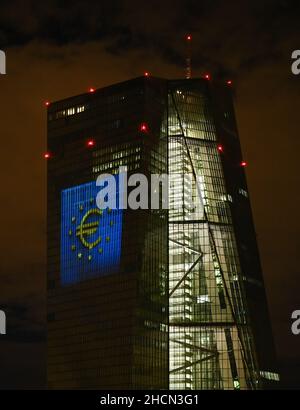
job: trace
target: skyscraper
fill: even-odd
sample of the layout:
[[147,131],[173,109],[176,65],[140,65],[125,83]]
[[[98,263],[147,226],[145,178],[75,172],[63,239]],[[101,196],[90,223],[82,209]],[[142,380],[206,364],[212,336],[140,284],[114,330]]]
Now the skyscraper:
[[[244,171],[245,162],[242,157],[235,123],[230,86],[217,84],[204,79],[174,80],[170,81],[146,76],[50,104],[48,108],[48,287],[48,383],[50,388],[221,389],[256,389],[263,385],[262,380],[277,379],[272,338]],[[98,174],[108,173],[115,176],[116,187],[120,187],[119,167],[125,167],[129,177],[136,173],[144,174],[150,182],[151,174],[169,174],[169,209],[99,209],[96,203]]]

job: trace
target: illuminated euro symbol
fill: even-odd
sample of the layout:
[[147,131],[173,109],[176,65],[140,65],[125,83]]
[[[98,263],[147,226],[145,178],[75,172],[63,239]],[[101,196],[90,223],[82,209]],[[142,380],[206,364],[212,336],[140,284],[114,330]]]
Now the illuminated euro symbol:
[[101,216],[102,215],[102,211],[96,208],[94,209],[90,209],[83,217],[78,227],[76,227],[76,236],[79,237],[79,238],[81,242],[86,248],[91,249],[101,242],[101,236],[100,236],[95,240],[91,242],[88,241],[88,237],[95,233],[97,230],[99,226],[99,221],[91,222],[86,222],[86,221],[90,216],[95,215]]

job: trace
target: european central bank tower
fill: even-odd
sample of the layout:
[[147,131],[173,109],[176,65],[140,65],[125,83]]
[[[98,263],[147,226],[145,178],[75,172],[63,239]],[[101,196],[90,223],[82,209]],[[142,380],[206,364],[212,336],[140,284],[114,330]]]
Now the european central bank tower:
[[[47,259],[48,385],[49,389],[180,389],[184,390],[219,389],[256,389],[277,387],[279,378],[265,292],[245,175],[246,162],[242,156],[233,108],[231,85],[203,79],[167,80],[145,76],[48,104],[48,149],[46,154],[48,171]],[[168,206],[163,206],[163,197],[159,194],[159,207],[116,208],[98,209],[96,198],[100,188],[96,182],[99,174],[113,175],[118,187],[120,166],[129,177],[142,173],[150,181],[152,174],[168,174]]]

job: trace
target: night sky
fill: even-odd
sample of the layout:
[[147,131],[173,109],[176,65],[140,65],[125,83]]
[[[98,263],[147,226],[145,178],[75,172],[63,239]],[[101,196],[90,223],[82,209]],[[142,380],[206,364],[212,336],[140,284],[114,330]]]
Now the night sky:
[[0,48],[7,53],[7,75],[0,75],[1,190],[0,283],[0,306],[7,314],[8,327],[6,336],[0,336],[0,388],[13,388],[44,387],[46,382],[46,323],[46,163],[42,155],[46,149],[46,119],[45,100],[53,101],[85,92],[92,86],[98,88],[139,76],[148,71],[157,77],[174,78],[184,77],[185,33],[192,33],[193,76],[198,77],[209,71],[213,77],[222,80],[233,79],[236,112],[243,154],[248,163],[246,171],[273,326],[276,346],[286,387],[300,387],[300,335],[294,337],[290,331],[292,310],[300,309],[299,233],[300,77],[291,73],[291,52],[300,48],[300,1],[253,0],[193,1],[166,0],[52,1],[14,0],[0,3]]

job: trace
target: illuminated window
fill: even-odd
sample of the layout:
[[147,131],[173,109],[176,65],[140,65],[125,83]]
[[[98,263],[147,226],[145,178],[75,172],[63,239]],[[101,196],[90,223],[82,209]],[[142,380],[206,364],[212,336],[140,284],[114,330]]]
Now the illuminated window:
[[241,188],[239,188],[239,192],[238,190],[239,194],[240,194],[247,198],[248,198],[248,192],[245,190]]
[[70,107],[72,108],[68,108],[67,111],[66,115],[69,116],[76,114],[75,113],[75,107]]
[[234,380],[234,389],[239,390],[240,388],[240,384],[238,380]]
[[56,119],[58,119],[62,118],[66,116],[66,110],[59,110],[61,111],[57,111],[56,114]]
[[81,112],[85,111],[85,106],[83,105],[79,106],[77,108],[77,113],[81,113]]
[[222,195],[221,198],[221,200],[226,201],[233,202],[233,198],[232,197],[230,194],[225,194],[227,195]]
[[260,371],[260,373],[261,377],[262,377],[269,380],[276,381],[280,381],[280,375],[277,373],[266,371]]

